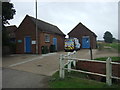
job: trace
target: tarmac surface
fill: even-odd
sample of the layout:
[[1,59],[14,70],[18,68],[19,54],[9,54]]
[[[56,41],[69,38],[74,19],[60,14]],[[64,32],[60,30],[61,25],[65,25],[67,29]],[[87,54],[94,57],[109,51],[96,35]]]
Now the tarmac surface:
[[50,77],[36,74],[28,72],[21,71],[12,69],[8,69],[4,68],[2,74],[3,75],[2,80],[3,78],[2,84],[2,88],[48,88],[47,85],[48,87],[48,82]]

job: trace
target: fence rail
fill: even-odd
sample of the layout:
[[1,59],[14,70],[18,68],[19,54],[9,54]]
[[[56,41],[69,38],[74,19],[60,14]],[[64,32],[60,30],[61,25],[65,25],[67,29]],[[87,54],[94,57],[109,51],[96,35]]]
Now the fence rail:
[[[73,58],[69,58],[63,57],[64,60],[69,60],[82,61],[86,61],[95,62],[106,63],[106,61],[100,61],[96,60],[84,59]],[[120,63],[115,63],[115,62],[112,64],[118,64]]]
[[88,74],[97,75],[101,76],[106,77],[106,75],[97,73],[90,72],[79,70],[71,69],[65,68],[63,69],[68,70],[75,71]]
[[[60,58],[60,71],[59,75],[60,73],[60,78],[64,78],[65,76],[65,71],[63,70],[68,70],[68,72],[73,71],[84,73],[89,74],[96,75],[104,77],[106,77],[106,82],[108,85],[112,85],[112,78],[116,79],[120,79],[120,77],[118,77],[112,76],[112,64],[120,65],[120,63],[116,62],[112,62],[111,58],[109,56],[106,61],[91,60],[87,59],[80,59],[76,58],[76,51],[75,51],[71,53],[69,51],[67,55],[62,55],[61,53]],[[105,63],[106,65],[106,75],[92,72],[85,71],[73,69],[71,68],[71,64],[73,61],[73,64],[76,68],[76,61],[87,61],[92,62]],[[63,61],[67,60],[69,62],[66,63]],[[64,67],[67,65],[67,68]]]

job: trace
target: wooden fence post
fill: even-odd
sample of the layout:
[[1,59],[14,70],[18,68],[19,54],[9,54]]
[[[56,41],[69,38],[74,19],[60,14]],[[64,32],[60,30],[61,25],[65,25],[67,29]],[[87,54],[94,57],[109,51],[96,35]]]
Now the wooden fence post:
[[112,77],[111,79],[112,73],[112,69],[111,58],[109,58],[111,57],[107,58],[106,63],[106,82],[109,86],[112,85]]
[[91,61],[93,58],[92,49],[90,45],[90,53]]
[[64,69],[64,64],[63,55],[61,53],[60,58],[60,68],[59,72],[60,78],[64,78],[65,74]]

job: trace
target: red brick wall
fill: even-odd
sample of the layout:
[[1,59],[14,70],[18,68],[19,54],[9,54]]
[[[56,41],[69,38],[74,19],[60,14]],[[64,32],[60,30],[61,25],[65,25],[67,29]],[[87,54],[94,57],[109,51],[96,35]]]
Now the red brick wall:
[[[51,47],[49,46],[53,44],[53,38],[57,38],[57,47],[58,51],[60,51],[64,49],[64,36],[54,34],[48,33],[43,32],[44,33],[40,33],[39,39],[40,38],[39,46],[40,44],[39,48],[39,52],[41,52],[41,46],[45,46],[45,45],[49,47]],[[49,34],[50,36],[50,42],[45,42],[45,34]]]
[[[17,48],[16,49],[16,53],[24,53],[24,39],[26,36],[30,36],[32,40],[35,40],[35,35],[36,31],[35,30],[35,26],[31,20],[30,21],[29,17],[25,17],[25,18],[21,24],[18,28],[18,30],[16,32],[16,44]],[[35,45],[32,45],[32,53],[35,53]],[[22,40],[22,43],[18,43],[18,40]]]
[[[77,69],[88,71],[102,74],[106,74],[106,64],[95,62],[79,61],[77,63]],[[120,65],[114,65],[113,63],[112,68],[112,75],[115,76],[120,77]],[[93,79],[95,79],[100,81],[102,78],[101,76],[91,75],[89,76]]]
[[[30,36],[32,41],[34,41],[32,40],[36,41],[36,31],[35,24],[33,24],[33,22],[28,18],[30,17],[26,17],[21,24],[18,29],[16,33],[16,40],[17,40],[16,44],[17,48],[16,49],[16,53],[24,53],[24,39],[26,36]],[[50,33],[40,32],[39,30],[38,35],[38,44],[39,42],[38,46],[39,54],[41,54],[41,46],[48,45],[46,46],[50,46],[53,42],[52,43],[52,38],[55,37],[57,38],[58,50],[59,51],[63,50],[64,48],[64,36],[59,35]],[[50,42],[48,43],[49,42],[45,42],[45,34],[49,34],[50,36]],[[36,44],[32,44],[31,48],[32,50],[33,55],[35,52],[36,54]],[[22,40],[22,43],[18,43],[18,40]]]
[[97,36],[93,35],[94,34],[87,29],[87,28],[80,24],[74,28],[69,34],[69,37],[75,37],[79,39],[79,40],[82,47],[82,37],[85,36],[89,36],[90,38],[90,42],[91,48],[96,48],[96,37]]

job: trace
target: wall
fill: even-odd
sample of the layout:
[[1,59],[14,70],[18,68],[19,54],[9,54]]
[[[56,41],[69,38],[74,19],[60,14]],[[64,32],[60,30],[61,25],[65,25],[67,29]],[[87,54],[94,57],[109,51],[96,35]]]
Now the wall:
[[[25,36],[30,36],[32,40],[36,40],[35,37],[36,39],[35,34],[36,32],[35,27],[35,26],[31,20],[30,21],[29,17],[25,17],[25,18],[21,24],[16,32],[16,43],[17,48],[16,49],[16,53],[24,53],[24,40]],[[32,45],[32,53],[35,53],[35,45]],[[18,43],[17,41],[20,40],[22,40],[22,43]]]
[[[33,24],[33,22],[28,18],[30,17],[26,17],[21,24],[16,32],[16,41],[21,40],[22,40],[22,43],[20,43],[16,42],[16,47],[17,45],[16,52],[17,53],[25,53],[24,50],[24,40],[25,36],[30,36],[32,40],[36,40],[36,33],[35,24]],[[55,37],[57,38],[58,51],[60,51],[64,49],[64,36],[58,35],[59,34],[55,34],[43,32],[41,32],[39,30],[38,35],[38,42],[39,42],[38,46],[39,54],[41,54],[41,46],[47,45],[49,48],[50,46],[53,42],[52,43],[52,38]],[[50,34],[50,42],[48,43],[49,42],[45,42],[45,34]],[[32,44],[32,49],[31,47],[32,51],[33,54],[36,53],[36,44]]]
[[[78,61],[77,64],[77,69],[88,71],[102,74],[106,74],[106,64],[95,62],[82,61]],[[120,65],[112,65],[112,75],[115,76],[120,77]],[[94,75],[89,75],[91,79],[95,79],[100,81],[103,80],[103,77]]]
[[[89,33],[86,32],[84,35],[84,33],[80,33],[80,34],[75,32],[74,34],[73,32],[71,36],[71,34],[68,36],[73,37],[75,37],[79,39],[79,40],[82,47],[82,37],[85,36],[89,36],[90,38],[90,42],[91,48],[96,48],[96,38]],[[79,34],[79,35],[78,36],[78,34]]]
[[69,32],[69,37],[75,37],[79,39],[81,45],[82,47],[82,37],[85,36],[89,36],[90,38],[90,42],[91,48],[96,48],[96,37],[97,36],[93,35],[94,34],[87,29],[87,28],[80,24],[81,25],[76,26],[71,32],[70,34]]
[[[57,38],[57,47],[58,51],[64,50],[64,36],[59,35],[50,33],[42,32],[41,31],[39,38],[39,51],[41,54],[41,48],[42,46],[46,46],[51,47],[49,46],[53,44],[53,38]],[[50,36],[50,42],[45,42],[45,34],[49,34]]]

